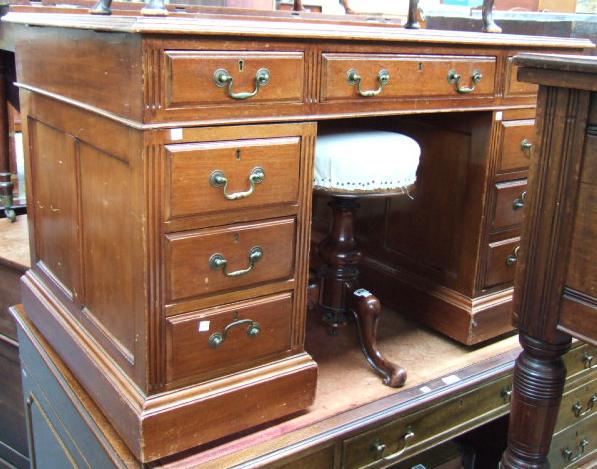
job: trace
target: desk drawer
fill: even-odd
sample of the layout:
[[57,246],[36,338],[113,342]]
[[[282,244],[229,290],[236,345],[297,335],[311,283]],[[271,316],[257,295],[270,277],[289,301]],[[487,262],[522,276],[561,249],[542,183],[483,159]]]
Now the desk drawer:
[[167,378],[169,383],[191,376],[207,373],[211,376],[219,370],[234,371],[259,364],[261,360],[285,353],[291,348],[292,293],[285,293],[274,296],[261,298],[168,318],[166,330],[167,350]]
[[579,468],[581,464],[590,462],[595,458],[597,446],[597,414],[591,417],[583,420],[579,424],[555,434],[552,440],[548,457],[549,465],[550,469]]
[[170,218],[202,213],[214,212],[284,203],[296,203],[298,196],[299,167],[301,139],[297,136],[287,137],[169,145],[166,148],[168,161],[166,178],[169,189],[169,214]]
[[[323,53],[323,74],[321,96],[322,101],[354,99],[383,99],[405,97],[419,98],[432,97],[460,97],[486,95],[493,95],[495,91],[495,57],[487,56],[444,56],[422,55],[346,54]],[[380,74],[387,72],[388,80],[376,96],[360,96],[357,83],[349,78],[350,71],[355,71],[361,78],[360,86],[362,91],[378,90],[380,86]],[[450,82],[448,78],[452,70],[461,76],[460,83]],[[473,76],[478,71],[482,77],[474,86],[474,91],[465,89],[473,86]],[[461,93],[456,90],[460,85]]]
[[256,103],[277,102],[302,102],[304,86],[304,52],[218,51],[165,50],[166,64],[165,100],[167,109],[200,106],[221,105],[250,106]]
[[496,183],[495,188],[496,193],[492,229],[499,230],[518,225],[522,222],[527,195],[527,179]]
[[579,346],[572,349],[563,356],[567,371],[567,378],[575,377],[576,378],[589,373],[597,369],[597,347],[584,343]]
[[496,285],[512,282],[514,278],[517,260],[517,256],[520,243],[520,238],[516,237],[488,244],[486,270],[484,285],[486,289]]
[[505,173],[520,170],[527,170],[529,166],[530,158],[531,153],[534,149],[536,141],[534,121],[530,120],[524,120],[522,121],[505,121],[501,123],[502,127],[502,142],[500,155],[500,160],[498,166],[498,172]]
[[261,283],[292,278],[293,273],[295,249],[295,218],[283,219],[227,226],[174,234],[166,236],[167,299],[177,300],[229,290],[236,290],[253,286]]
[[597,373],[593,372],[589,380],[567,391],[563,395],[557,420],[555,430],[557,432],[578,423],[583,419],[597,413]]
[[413,453],[421,451],[438,443],[440,438],[444,441],[484,422],[478,422],[481,415],[487,418],[487,414],[503,409],[505,413],[508,403],[505,391],[511,388],[511,377],[507,376],[492,382],[480,388],[404,417],[373,430],[350,438],[343,442],[343,467],[349,469],[370,467],[382,467],[401,460]]

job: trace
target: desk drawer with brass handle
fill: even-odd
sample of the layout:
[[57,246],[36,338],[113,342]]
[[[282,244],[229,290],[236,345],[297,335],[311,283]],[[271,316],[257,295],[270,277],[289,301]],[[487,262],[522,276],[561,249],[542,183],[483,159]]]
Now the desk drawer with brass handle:
[[299,51],[278,52],[262,51],[213,51],[165,50],[166,66],[165,100],[167,109],[201,106],[221,105],[242,106],[250,106],[254,103],[279,102],[302,103],[304,98],[304,53]]
[[346,439],[342,445],[343,468],[362,468],[385,467],[417,452],[425,450],[441,441],[447,440],[467,430],[475,427],[475,420],[492,412],[498,413],[501,409],[506,412],[509,401],[509,392],[511,388],[511,377],[507,376],[453,399],[444,401],[368,432]]
[[582,463],[589,462],[595,458],[597,446],[597,414],[583,420],[576,425],[555,434],[552,440],[548,457],[549,463],[551,469],[578,468]]
[[520,238],[516,237],[491,243],[488,245],[484,287],[488,288],[513,281],[519,252]]
[[167,278],[167,298],[172,301],[226,291],[247,288],[261,283],[293,278],[296,223],[294,217],[273,220],[233,225],[167,235],[165,243]]
[[322,101],[356,99],[380,99],[404,97],[421,98],[431,97],[482,96],[493,95],[495,91],[495,79],[496,58],[489,56],[441,56],[427,55],[323,53],[322,97]]
[[525,207],[528,195],[527,192],[527,179],[497,183],[495,187],[496,196],[492,227],[493,230],[501,230],[507,228],[515,227],[522,222]]
[[499,173],[507,173],[515,171],[528,170],[531,154],[535,147],[536,142],[534,120],[522,120],[520,121],[505,121],[501,123],[502,127],[502,142],[498,170]]
[[290,292],[275,295],[171,317],[167,319],[166,333],[167,363],[167,381],[171,382],[197,375],[208,373],[212,378],[220,369],[229,372],[257,365],[259,361],[281,355],[291,349],[292,296]]
[[582,384],[568,390],[563,394],[555,430],[556,432],[573,425],[585,418],[597,413],[597,373],[592,373],[592,378]]
[[264,206],[282,203],[296,203],[298,198],[299,165],[301,149],[301,138],[297,136],[285,137],[167,145],[167,168],[166,172],[169,218],[179,217],[188,215]]
[[565,354],[563,358],[567,369],[567,379],[573,378],[578,378],[584,375],[592,372],[597,369],[597,347],[583,342],[580,346],[572,348],[569,352]]

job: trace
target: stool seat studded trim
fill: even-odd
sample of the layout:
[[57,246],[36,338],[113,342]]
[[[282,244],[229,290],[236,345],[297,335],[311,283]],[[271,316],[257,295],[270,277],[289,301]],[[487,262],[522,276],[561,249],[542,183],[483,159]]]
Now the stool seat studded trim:
[[405,135],[384,131],[368,130],[351,132],[346,131],[319,136],[316,144],[315,169],[315,191],[328,193],[332,198],[330,205],[334,213],[329,233],[319,245],[319,253],[323,263],[318,273],[319,287],[318,310],[333,336],[353,316],[356,321],[363,352],[371,367],[382,376],[384,384],[393,387],[402,386],[406,380],[406,371],[386,358],[378,349],[376,342],[377,330],[382,311],[379,299],[366,290],[358,287],[358,265],[362,253],[357,250],[354,235],[354,220],[358,208],[357,197],[403,195],[415,181],[421,150],[417,142]]

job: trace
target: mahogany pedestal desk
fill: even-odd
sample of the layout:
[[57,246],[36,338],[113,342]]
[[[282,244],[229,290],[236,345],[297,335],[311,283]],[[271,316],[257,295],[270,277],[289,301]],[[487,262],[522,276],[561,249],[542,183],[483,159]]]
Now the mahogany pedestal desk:
[[417,139],[424,153],[415,200],[370,207],[362,246],[369,246],[369,278],[382,299],[407,298],[407,309],[467,344],[510,331],[511,279],[517,259],[520,215],[524,206],[528,154],[532,148],[535,87],[518,83],[512,57],[521,51],[578,52],[593,45],[585,40],[405,30],[390,24],[345,21],[280,13],[240,16],[172,6],[168,18],[142,17],[136,4],[120,4],[111,16],[93,16],[83,7],[14,6],[4,18],[6,33],[13,37],[26,147],[32,268],[23,278],[23,303],[28,316],[102,410],[138,460],[148,462],[302,410],[313,402],[318,366],[304,350],[308,266],[311,220],[312,156],[318,127],[342,124],[342,118],[355,125],[397,129]]
[[[540,85],[538,106],[539,126],[538,151],[532,156],[529,180],[531,195],[521,246],[522,259],[516,280],[515,307],[524,351],[517,360],[514,378],[508,449],[501,460],[505,468],[544,468],[567,371],[560,357],[570,347],[571,335],[593,344],[597,343],[597,60],[591,57],[550,57],[537,54],[523,54],[515,60],[519,67],[519,79]],[[570,455],[572,459],[583,455],[591,440],[581,435]],[[582,405],[579,412],[586,413],[597,401],[596,392],[592,399]]]

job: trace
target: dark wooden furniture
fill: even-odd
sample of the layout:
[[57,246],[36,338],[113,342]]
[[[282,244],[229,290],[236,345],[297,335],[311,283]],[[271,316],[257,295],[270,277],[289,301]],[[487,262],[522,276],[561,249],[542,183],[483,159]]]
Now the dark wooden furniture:
[[[424,461],[428,450],[440,447],[444,442],[506,414],[509,409],[509,397],[514,359],[520,350],[516,336],[477,350],[467,349],[442,336],[420,329],[416,323],[387,314],[385,325],[396,327],[396,334],[382,334],[383,345],[392,353],[407,346],[407,352],[402,353],[402,363],[412,372],[404,388],[396,390],[380,385],[360,358],[359,343],[351,336],[339,337],[337,343],[331,343],[315,320],[308,323],[307,348],[321,365],[316,402],[306,413],[238,435],[232,435],[213,444],[191,449],[181,454],[146,464],[138,461],[86,391],[23,312],[17,309],[25,394],[31,431],[32,456],[41,465],[50,458],[61,467],[137,467],[190,468],[254,467],[310,469],[385,467],[398,463],[400,468],[410,468]],[[569,405],[561,410],[556,427],[561,435],[553,444],[558,448],[573,448],[577,419],[572,411],[573,403],[587,401],[597,382],[597,367],[589,368],[584,356],[597,353],[597,348],[576,342],[564,358],[569,371],[564,396]],[[566,461],[558,454],[551,459],[552,469],[564,469]]]
[[[147,462],[304,409],[314,400],[316,364],[304,350],[307,270],[311,209],[311,175],[313,147],[320,121],[387,115],[383,124],[420,134],[427,154],[421,179],[430,178],[415,201],[425,218],[411,228],[447,236],[439,251],[448,255],[428,276],[423,253],[437,244],[433,236],[413,237],[385,230],[395,241],[375,245],[391,251],[390,261],[402,260],[401,252],[413,253],[399,274],[380,265],[386,290],[408,293],[420,318],[440,317],[454,336],[469,338],[473,321],[477,341],[509,330],[510,268],[505,263],[517,246],[517,223],[509,219],[494,228],[498,183],[524,180],[526,159],[520,129],[531,129],[535,89],[517,83],[511,57],[522,50],[578,51],[591,45],[586,41],[404,30],[385,24],[343,23],[273,12],[267,18],[198,13],[198,7],[171,8],[168,18],[141,17],[136,4],[113,5],[114,16],[90,15],[87,9],[18,5],[5,17],[3,30],[14,38],[26,146],[32,266],[22,281],[24,305],[28,316],[72,371],[138,459]],[[358,69],[368,90],[382,67],[394,77],[379,97],[363,98],[345,78],[349,68]],[[454,189],[450,203],[424,210]],[[407,212],[393,203],[386,208],[398,219]],[[450,173],[455,188],[440,182]],[[411,239],[428,243],[410,250]]]
[[29,466],[27,446],[27,440],[21,382],[21,375],[16,325],[7,308],[21,301],[19,282],[20,278],[30,266],[29,257],[29,242],[26,216],[18,216],[13,224],[6,218],[0,218],[0,378],[1,382],[0,389],[0,466],[5,464],[10,467],[25,468]]
[[[515,308],[523,351],[516,363],[509,435],[509,446],[501,462],[504,468],[544,467],[559,407],[567,370],[561,357],[570,348],[571,335],[593,344],[597,343],[597,155],[597,60],[591,57],[551,56],[524,54],[516,59],[520,80],[540,85],[538,106],[539,126],[538,149],[532,156],[529,180],[529,208],[521,244],[522,256],[516,281]],[[591,438],[581,432],[575,445],[569,449],[568,455],[571,462],[581,458],[594,447],[594,439],[597,434],[593,417]],[[589,414],[597,398],[594,394],[580,404],[579,416]]]

